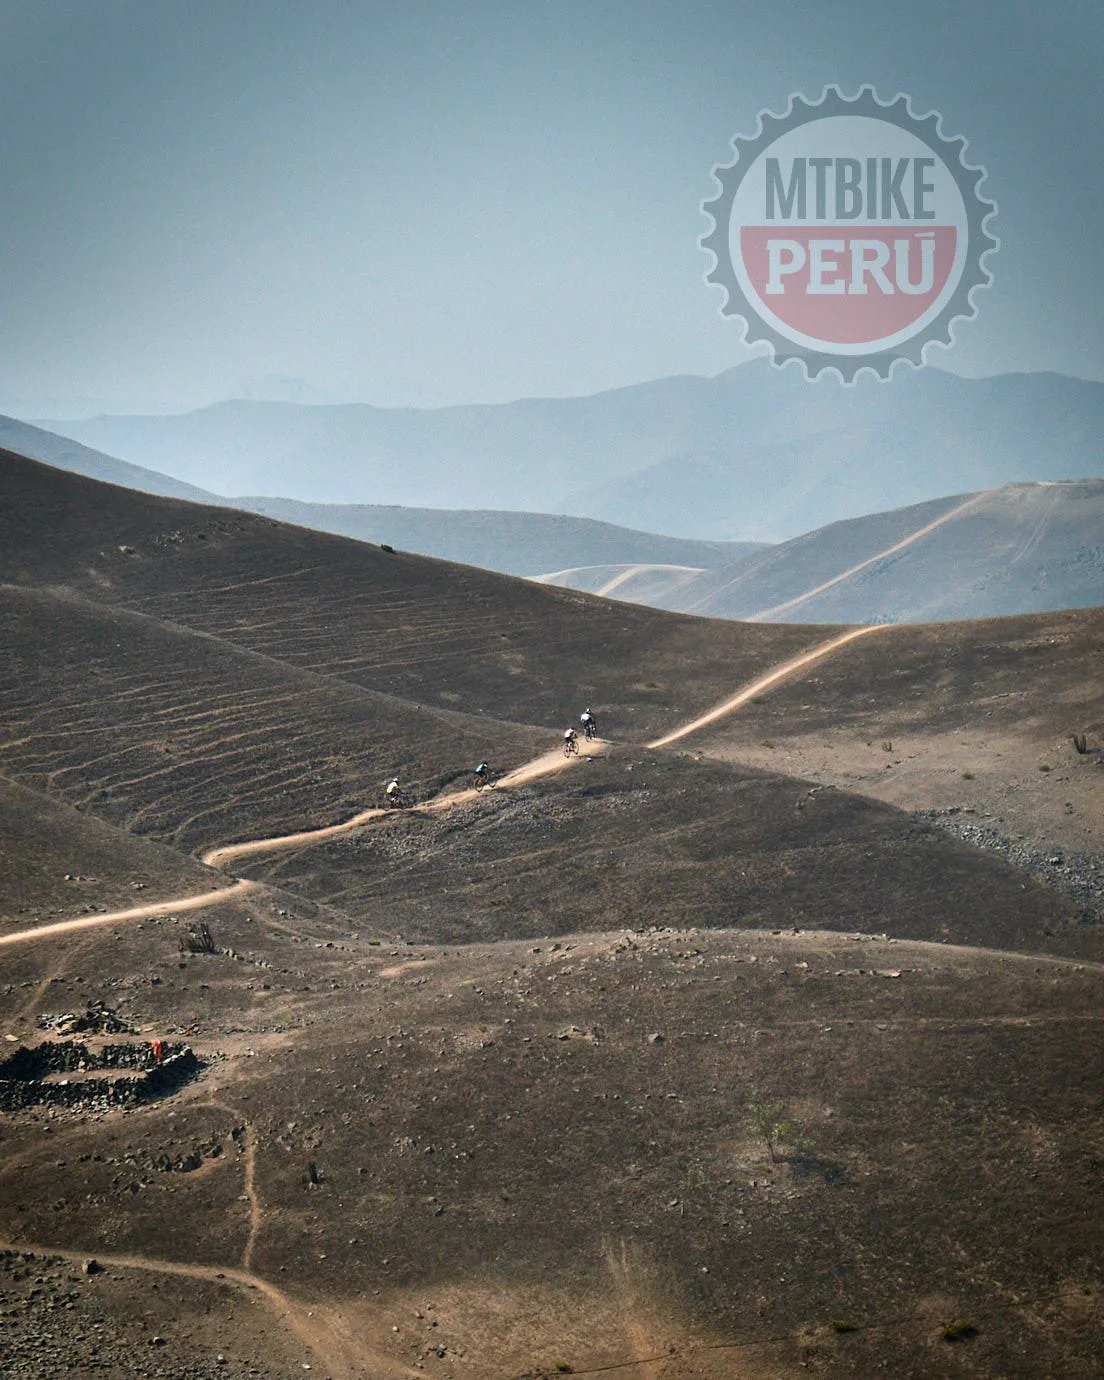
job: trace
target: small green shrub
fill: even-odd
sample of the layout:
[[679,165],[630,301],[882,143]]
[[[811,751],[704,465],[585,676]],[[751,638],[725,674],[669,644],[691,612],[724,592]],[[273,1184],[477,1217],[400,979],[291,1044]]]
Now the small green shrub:
[[808,1149],[809,1139],[802,1123],[787,1118],[785,1103],[775,1100],[762,1101],[753,1098],[747,1105],[747,1127],[755,1136],[766,1144],[772,1163],[779,1163],[787,1158],[778,1148],[784,1144],[797,1151]]
[[1050,772],[1052,769],[1049,764],[1044,763],[1039,765],[1038,770],[1041,772]]
[[965,770],[962,774],[962,778],[966,780],[974,780],[974,773]]
[[858,1330],[856,1325],[845,1320],[839,1319],[831,1319],[829,1325],[833,1332],[840,1334],[852,1333]]
[[763,740],[761,745],[766,748],[770,749],[774,749],[776,745],[773,740]]

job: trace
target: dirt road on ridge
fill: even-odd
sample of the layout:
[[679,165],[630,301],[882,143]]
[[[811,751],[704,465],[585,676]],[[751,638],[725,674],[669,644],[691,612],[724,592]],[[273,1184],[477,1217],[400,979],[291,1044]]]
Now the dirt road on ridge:
[[[741,617],[741,621],[752,622],[764,621],[798,606],[883,560],[907,548],[944,524],[961,515],[997,491],[990,489],[978,493],[886,548],[870,556],[814,587],[775,605]],[[731,580],[710,592],[702,598],[683,607],[680,612],[692,614],[708,605],[742,578],[742,570]],[[607,593],[603,588],[599,593]]]

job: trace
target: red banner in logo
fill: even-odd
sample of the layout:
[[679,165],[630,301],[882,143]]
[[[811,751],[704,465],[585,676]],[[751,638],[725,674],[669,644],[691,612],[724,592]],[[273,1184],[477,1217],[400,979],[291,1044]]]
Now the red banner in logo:
[[740,252],[748,280],[765,308],[789,327],[814,340],[846,345],[873,343],[894,336],[919,320],[940,296],[954,267],[958,234],[955,226],[875,225],[816,226],[804,225],[741,226]]

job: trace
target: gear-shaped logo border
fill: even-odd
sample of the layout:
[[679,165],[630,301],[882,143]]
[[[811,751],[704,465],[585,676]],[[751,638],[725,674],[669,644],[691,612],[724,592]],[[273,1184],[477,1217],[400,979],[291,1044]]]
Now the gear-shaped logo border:
[[[810,379],[834,369],[848,385],[864,370],[870,370],[883,380],[888,380],[895,364],[903,360],[918,368],[925,364],[924,352],[929,345],[952,346],[954,323],[977,317],[973,293],[991,285],[994,276],[983,261],[1001,246],[986,224],[999,213],[996,203],[978,190],[988,174],[984,168],[964,162],[967,141],[963,136],[945,137],[942,131],[942,116],[933,110],[920,117],[913,112],[910,96],[900,93],[883,103],[873,86],[864,86],[849,98],[835,84],[826,86],[819,100],[812,101],[793,93],[783,114],[761,111],[754,136],[733,136],[734,162],[714,167],[713,176],[721,190],[717,196],[701,203],[701,210],[714,221],[714,228],[698,241],[716,260],[704,279],[723,288],[727,295],[720,314],[743,319],[745,344],[768,343],[773,363],[781,367],[798,359]],[[742,180],[759,158],[783,134],[816,121],[837,116],[863,116],[894,124],[919,138],[940,158],[960,190],[967,213],[968,239],[966,260],[957,287],[937,317],[896,348],[864,355],[845,355],[799,347],[764,319],[740,287],[732,261],[729,237],[733,202]]]

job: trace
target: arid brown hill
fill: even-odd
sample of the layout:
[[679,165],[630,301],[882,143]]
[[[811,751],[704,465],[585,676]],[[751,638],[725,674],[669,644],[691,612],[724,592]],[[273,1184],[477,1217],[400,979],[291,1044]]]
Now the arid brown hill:
[[613,736],[644,739],[730,692],[734,686],[823,637],[823,631],[789,627],[753,629],[639,609],[299,528],[257,516],[163,499],[103,484],[7,454],[0,455],[0,580],[19,585],[70,589],[107,606],[126,608],[213,635],[281,662],[421,704],[554,727],[573,721],[590,700]]
[[[332,825],[380,802],[384,781],[395,773],[414,802],[466,782],[476,760],[510,767],[557,741],[531,725],[557,726],[592,698],[608,735],[638,743],[823,636],[819,630],[718,623],[627,607],[231,513],[135,494],[10,457],[2,471],[14,493],[7,507],[5,621],[4,771],[13,779],[123,827],[199,853],[230,843]],[[1092,945],[1068,904],[1033,892],[1025,910],[1016,886],[1001,903],[979,860],[967,866],[946,840],[919,837],[907,818],[842,795],[832,810],[783,778],[722,772],[688,761],[677,770],[628,758],[580,768],[595,783],[527,787],[505,813],[486,801],[474,815],[391,827],[370,836],[363,856],[343,842],[249,863],[247,870],[343,910],[354,924],[436,939],[547,933],[623,922],[653,903],[668,921],[845,927],[1036,948]],[[946,649],[969,670],[948,701],[972,705],[1014,667],[1033,667],[1042,686],[1055,667],[1002,645],[1001,625],[915,638],[888,656],[885,632],[825,662],[820,720],[843,730],[859,709],[861,686],[890,675],[874,702],[883,713],[906,672],[916,698],[947,676]],[[959,896],[952,913],[942,915],[946,887]],[[768,695],[768,707],[808,690]],[[812,669],[796,685],[822,682]]]
[[[156,1039],[193,1047],[200,1073],[170,1096],[127,1112],[96,1101],[95,1066],[68,1072],[70,1108],[31,1106],[0,1118],[0,1348],[19,1380],[85,1375],[284,1380],[307,1373],[333,1380],[506,1380],[603,1371],[666,1380],[855,1375],[1093,1376],[1104,1353],[1104,1218],[1100,1212],[1102,934],[1068,898],[893,807],[745,763],[774,749],[712,725],[664,750],[643,746],[826,635],[824,629],[738,625],[639,609],[94,483],[7,456],[0,465],[0,955],[0,1052],[63,1037],[57,1019],[102,1001],[145,1055]],[[1086,686],[1100,617],[1070,616],[878,632],[749,699],[740,712],[760,735],[775,699],[810,739],[841,740],[885,721],[949,735],[983,721],[1014,735],[1005,700],[1024,681],[1052,715],[1095,712]],[[590,694],[613,745],[561,772],[446,803],[481,755],[509,767],[542,751]],[[347,818],[397,769],[422,804],[337,834],[204,867],[197,858],[216,846]],[[210,925],[205,952],[188,948],[191,917]]]

